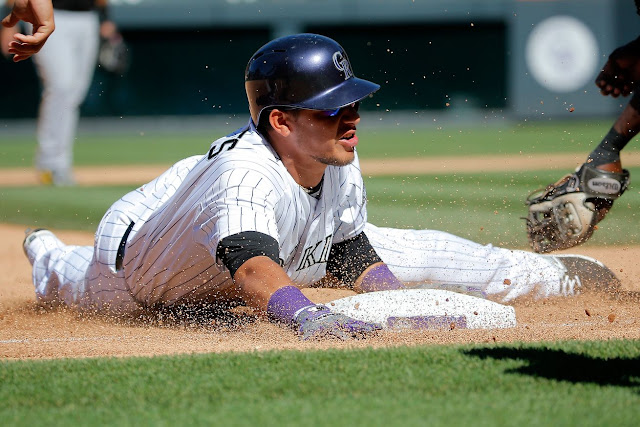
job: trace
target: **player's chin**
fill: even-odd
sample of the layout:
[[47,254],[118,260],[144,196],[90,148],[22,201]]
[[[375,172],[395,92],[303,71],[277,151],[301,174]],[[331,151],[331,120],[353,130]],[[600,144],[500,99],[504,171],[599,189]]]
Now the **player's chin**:
[[355,156],[354,151],[345,151],[341,153],[334,155],[330,157],[317,158],[317,160],[326,165],[333,166],[346,166],[350,164],[354,161]]
[[337,157],[337,166],[345,166],[350,164],[354,161],[355,157],[355,149],[354,147],[350,147],[338,156]]

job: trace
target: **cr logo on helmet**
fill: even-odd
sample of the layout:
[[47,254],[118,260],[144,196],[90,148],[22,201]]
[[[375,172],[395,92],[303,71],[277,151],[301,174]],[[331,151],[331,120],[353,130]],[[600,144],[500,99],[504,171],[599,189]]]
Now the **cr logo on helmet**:
[[341,52],[338,51],[333,54],[333,61],[336,68],[340,71],[344,72],[345,80],[353,76],[353,72],[350,65],[348,60],[343,56]]

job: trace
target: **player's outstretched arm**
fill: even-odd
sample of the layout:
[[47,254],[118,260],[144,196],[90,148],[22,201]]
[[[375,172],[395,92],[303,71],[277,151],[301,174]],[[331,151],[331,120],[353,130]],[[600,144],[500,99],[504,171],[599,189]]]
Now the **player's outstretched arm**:
[[237,293],[249,306],[256,308],[267,314],[271,321],[293,327],[302,339],[334,337],[341,339],[362,338],[379,329],[379,325],[359,321],[338,313],[334,313],[326,306],[313,303],[294,284],[278,262],[278,243],[273,237],[257,232],[244,232],[223,239],[218,246],[217,255],[229,270],[233,278]]
[[613,206],[614,201],[623,194],[629,183],[629,172],[622,167],[620,152],[640,131],[640,94],[634,93],[631,99],[610,130],[589,155],[584,163],[573,173],[567,175],[554,184],[549,184],[545,189],[532,193],[526,200],[529,212],[526,222],[527,232],[531,246],[537,252],[549,252],[561,249],[566,249],[583,243],[591,237],[598,223],[603,220]]
[[368,292],[401,289],[407,288],[389,269],[382,261],[372,246],[365,233],[362,232],[353,238],[337,243],[332,246],[327,264],[327,271],[330,276],[343,284],[352,288],[357,292]]
[[614,123],[612,127],[599,144],[589,155],[585,163],[604,171],[622,173],[623,171],[620,153],[631,140],[637,135],[640,130],[640,93],[634,93],[630,101]]
[[234,279],[242,298],[251,306],[260,309],[267,314],[272,321],[283,324],[292,326],[302,339],[335,338],[341,339],[362,338],[381,328],[377,325],[353,319],[341,314],[332,312],[327,306],[313,303],[295,286],[282,268],[270,258],[263,256],[257,256],[249,259],[235,272]]
[[10,0],[7,6],[13,6],[11,11],[2,21],[2,25],[7,28],[14,28],[20,20],[33,24],[33,35],[28,35],[22,34],[14,30],[13,35],[14,40],[10,41],[8,46],[2,46],[4,53],[13,54],[13,61],[18,62],[27,59],[34,54],[40,51],[48,38],[52,34],[55,28],[52,0]]
[[[636,135],[640,132],[640,94],[636,90],[629,102],[616,121],[613,126],[616,131],[624,137],[624,145],[628,142]],[[621,147],[618,151],[622,149]]]
[[358,292],[370,292],[390,290],[405,289],[406,287],[390,270],[386,264],[380,262],[372,265],[367,268],[356,281],[353,288]]

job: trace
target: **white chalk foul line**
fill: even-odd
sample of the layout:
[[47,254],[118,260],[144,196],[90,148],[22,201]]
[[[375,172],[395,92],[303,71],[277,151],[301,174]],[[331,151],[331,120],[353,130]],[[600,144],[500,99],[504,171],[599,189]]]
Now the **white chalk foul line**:
[[36,338],[16,339],[0,340],[0,344],[13,344],[36,343],[55,343],[60,342],[64,343],[69,342],[84,342],[107,341],[137,340],[144,339],[151,339],[151,336],[134,336],[130,337],[118,336],[103,336],[99,337],[80,337],[58,338]]
[[[11,344],[19,344],[58,343],[86,342],[109,341],[123,341],[140,340],[144,339],[149,340],[159,338],[148,335],[146,336],[109,336],[87,337],[51,338],[38,338],[10,339],[0,340],[0,345]],[[605,318],[598,321],[582,321],[555,323],[542,322],[538,323],[520,323],[515,328],[534,330],[537,328],[562,328],[591,327],[597,329],[609,323]],[[616,319],[614,322],[625,325],[635,325],[635,319]]]

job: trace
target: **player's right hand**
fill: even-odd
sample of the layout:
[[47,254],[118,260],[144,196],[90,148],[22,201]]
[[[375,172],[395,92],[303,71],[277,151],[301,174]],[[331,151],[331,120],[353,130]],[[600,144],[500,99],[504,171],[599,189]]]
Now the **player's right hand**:
[[376,332],[381,329],[380,325],[354,319],[342,314],[333,312],[326,306],[322,305],[316,305],[304,309],[296,316],[295,321],[298,326],[298,332],[302,340],[328,338],[334,338],[345,340],[355,338],[363,338]]
[[0,27],[0,50],[4,56],[8,59],[10,59],[11,55],[9,52],[10,44],[14,39],[14,34],[18,31],[14,28],[8,28]]
[[7,28],[13,28],[21,20],[33,24],[33,34],[27,35],[15,31],[13,35],[14,39],[9,44],[8,48],[5,53],[13,54],[13,61],[18,62],[27,59],[39,51],[44,45],[49,36],[54,32],[55,26],[53,8],[51,0],[16,0],[11,13],[2,19],[2,25]]
[[595,83],[600,88],[601,94],[616,97],[629,95],[640,82],[640,39],[638,39],[618,48],[611,53],[608,60],[597,77]]

